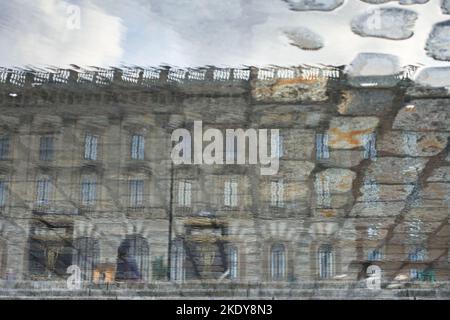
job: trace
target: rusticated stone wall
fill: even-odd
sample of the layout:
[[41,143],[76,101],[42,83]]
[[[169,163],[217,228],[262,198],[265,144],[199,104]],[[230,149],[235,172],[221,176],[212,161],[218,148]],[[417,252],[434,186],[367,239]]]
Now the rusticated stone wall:
[[[0,178],[7,185],[0,216],[0,276],[11,289],[16,282],[32,286],[33,281],[66,281],[66,266],[81,263],[84,286],[98,286],[97,273],[105,272],[108,281],[115,283],[120,249],[124,242],[134,248],[130,254],[138,264],[139,278],[121,280],[149,286],[161,281],[179,282],[185,286],[200,281],[230,285],[246,283],[263,283],[273,289],[316,282],[331,286],[352,283],[365,287],[367,266],[376,265],[382,269],[382,287],[387,290],[394,286],[441,286],[449,280],[449,242],[450,160],[448,142],[450,131],[450,92],[444,87],[428,86],[413,80],[403,71],[390,75],[369,75],[355,63],[350,73],[338,68],[235,69],[169,70],[111,70],[86,75],[72,70],[51,74],[4,71],[0,88],[0,136],[9,138],[9,148],[0,163]],[[176,128],[190,128],[197,119],[203,121],[204,128],[249,128],[280,129],[283,150],[278,173],[273,176],[261,176],[257,165],[172,165],[170,157],[171,147],[170,134]],[[96,177],[96,204],[88,208],[81,205],[80,186],[84,176]],[[37,179],[48,176],[54,185],[47,207],[36,204]],[[137,209],[129,206],[129,180],[143,180],[143,203]],[[54,136],[54,158],[50,161],[39,160],[39,138],[45,134]],[[145,158],[136,161],[130,157],[131,137],[136,134],[145,136]],[[99,136],[96,160],[83,159],[86,132]],[[224,203],[226,181],[236,181],[237,201],[232,207]],[[190,182],[190,202],[182,204],[180,187]],[[233,257],[228,248],[237,250]]]

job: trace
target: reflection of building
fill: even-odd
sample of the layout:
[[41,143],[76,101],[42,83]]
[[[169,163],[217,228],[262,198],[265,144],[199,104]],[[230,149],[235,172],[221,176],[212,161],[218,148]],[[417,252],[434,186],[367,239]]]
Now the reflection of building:
[[[337,79],[279,79],[257,80],[257,69],[248,74],[252,81],[242,78],[218,79],[212,69],[207,69],[204,80],[188,80],[182,84],[172,71],[163,70],[156,80],[137,74],[136,83],[127,81],[127,74],[115,71],[110,84],[102,86],[103,79],[97,73],[97,85],[82,82],[83,75],[71,72],[64,83],[30,84],[37,79],[25,74],[23,86],[11,85],[11,79],[1,85],[0,144],[0,276],[15,273],[17,280],[48,280],[67,278],[66,269],[71,263],[80,266],[85,284],[115,280],[149,283],[169,280],[186,283],[199,280],[252,283],[362,280],[368,265],[377,264],[382,268],[384,280],[388,281],[401,274],[417,276],[419,271],[432,268],[438,281],[448,281],[448,207],[450,163],[445,160],[448,133],[430,129],[415,139],[414,154],[409,154],[408,148],[396,148],[405,141],[401,133],[414,130],[407,114],[394,105],[399,89],[366,89],[347,87]],[[224,130],[230,128],[279,128],[282,138],[276,151],[281,155],[280,169],[275,176],[261,176],[258,165],[172,165],[170,134],[174,127],[190,128],[194,120],[202,120],[205,126]],[[387,109],[381,114],[371,109],[370,98],[365,105],[354,105],[350,97],[361,93],[383,97]],[[415,218],[425,222],[416,232],[419,237],[409,237],[408,227]],[[391,111],[394,129],[379,123]],[[421,196],[420,204],[413,202],[419,188]],[[426,255],[412,248],[426,248]]]

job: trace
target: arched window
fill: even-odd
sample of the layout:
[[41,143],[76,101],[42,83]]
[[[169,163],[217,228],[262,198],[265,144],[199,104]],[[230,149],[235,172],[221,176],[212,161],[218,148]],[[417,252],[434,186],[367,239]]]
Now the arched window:
[[90,282],[92,281],[93,272],[95,268],[98,263],[100,253],[99,250],[99,245],[97,240],[87,237],[84,237],[75,239],[74,246],[75,251],[74,253],[73,264],[77,265],[80,268],[83,281]]
[[371,261],[381,261],[382,259],[382,253],[380,249],[372,249],[374,250],[370,250],[368,254],[368,260]]
[[327,279],[332,277],[333,275],[334,256],[332,247],[329,245],[321,245],[318,252],[319,268],[319,277],[322,279]]
[[171,255],[170,278],[172,281],[176,281],[179,282],[183,281],[185,277],[184,262],[185,257],[183,241],[180,239],[178,239],[173,242],[172,246]]
[[229,246],[228,249],[228,262],[229,278],[232,279],[237,279],[238,275],[238,250],[236,246]]
[[120,245],[118,251],[116,275],[116,280],[132,280],[137,281],[148,280],[149,276],[149,264],[150,256],[149,247],[146,239],[138,235],[134,235],[132,236],[127,236]]
[[280,244],[276,244],[272,246],[271,251],[271,279],[274,280],[281,280],[285,278],[286,261],[285,250],[284,245]]

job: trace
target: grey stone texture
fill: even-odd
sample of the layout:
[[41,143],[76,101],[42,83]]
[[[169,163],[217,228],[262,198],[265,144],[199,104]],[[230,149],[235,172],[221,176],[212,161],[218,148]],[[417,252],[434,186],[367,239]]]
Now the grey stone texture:
[[393,128],[396,129],[412,131],[450,131],[450,118],[448,114],[448,109],[450,100],[446,98],[445,99],[413,100],[402,108],[396,116],[394,121]]

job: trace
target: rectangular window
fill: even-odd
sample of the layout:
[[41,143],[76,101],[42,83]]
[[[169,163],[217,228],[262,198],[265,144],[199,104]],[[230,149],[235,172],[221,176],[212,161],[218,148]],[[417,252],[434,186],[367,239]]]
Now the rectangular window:
[[84,159],[87,160],[97,160],[97,152],[98,136],[87,134],[85,138],[84,153]]
[[0,208],[5,206],[6,205],[7,189],[7,183],[4,181],[0,181]]
[[228,260],[229,267],[228,265],[229,273],[229,278],[232,279],[237,279],[238,275],[238,250],[236,247],[232,246],[231,245],[228,249],[229,261]]
[[316,157],[318,160],[323,159],[328,159],[329,157],[328,138],[328,134],[316,134]]
[[421,276],[421,271],[420,271],[417,269],[410,269],[410,279],[413,280],[419,280]]
[[144,160],[145,141],[144,136],[140,135],[133,135],[132,137],[131,154],[131,158],[134,160]]
[[364,159],[368,159],[372,160],[376,159],[377,152],[376,147],[376,137],[375,133],[371,133],[363,136],[364,150]]
[[134,208],[138,208],[143,206],[144,181],[142,180],[130,180],[129,185],[129,193],[130,191],[129,197],[130,207]]
[[410,261],[417,262],[424,261],[426,258],[426,251],[425,249],[421,247],[416,247],[418,248],[413,248],[409,253],[408,258]]
[[382,254],[380,250],[376,249],[369,251],[368,256],[368,260],[371,261],[381,261],[382,259]]
[[184,247],[182,242],[178,240],[176,240],[172,247],[171,258],[170,280],[178,282],[182,282],[184,280],[185,276],[185,271],[184,264],[185,256]]
[[284,152],[284,141],[283,136],[279,135],[278,136],[272,135],[271,136],[271,145],[277,146],[276,147],[276,148],[272,153],[276,158],[280,158],[283,156]]
[[271,182],[271,205],[274,207],[283,207],[284,205],[284,186],[283,181],[281,178],[280,180]]
[[10,139],[11,138],[7,135],[0,137],[0,160],[7,160],[7,159],[9,155]]
[[231,207],[235,207],[237,206],[238,198],[238,183],[236,180],[232,179],[233,180],[225,181],[224,190],[224,205],[227,206]]
[[51,191],[51,186],[50,179],[46,178],[42,178],[37,181],[37,204],[42,206],[43,205],[48,205]]
[[81,187],[81,201],[82,205],[87,206],[92,206],[95,204],[96,198],[96,183],[94,179],[89,178],[85,178],[82,182]]
[[52,161],[53,159],[53,151],[54,141],[53,136],[44,136],[40,137],[40,148],[39,159],[42,161]]
[[316,192],[316,203],[318,208],[330,208],[331,206],[330,180],[329,176],[328,176],[324,174],[320,174],[316,176],[315,184]]
[[414,155],[412,156],[417,156],[418,152],[417,143],[418,137],[416,133],[410,132],[405,132],[403,135],[403,140],[399,147],[401,147],[402,151],[407,154]]
[[226,146],[225,154],[225,158],[228,164],[228,162],[230,162],[234,163],[236,161],[237,147],[237,143],[235,138],[233,137],[234,141],[233,139],[231,144],[231,139],[227,139],[226,141],[225,148]]
[[179,206],[185,207],[189,207],[191,204],[191,195],[192,183],[189,181],[180,181],[179,183],[178,196],[178,202]]

